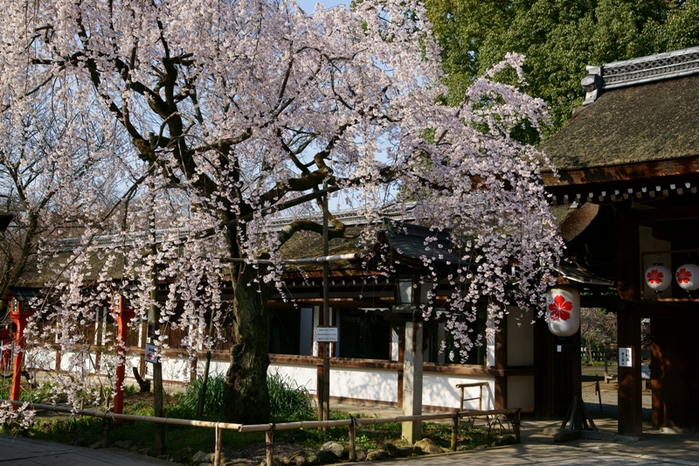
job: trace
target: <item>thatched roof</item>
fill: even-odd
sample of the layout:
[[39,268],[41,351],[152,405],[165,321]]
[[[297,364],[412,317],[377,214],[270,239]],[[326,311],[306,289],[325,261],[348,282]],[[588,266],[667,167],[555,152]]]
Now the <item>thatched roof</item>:
[[[323,236],[311,231],[300,231],[293,235],[282,247],[280,251],[282,259],[298,259],[323,257]],[[359,226],[347,226],[343,237],[330,239],[328,243],[328,256],[338,256],[348,254],[355,254],[362,256],[366,252],[360,245],[360,234],[364,227]],[[361,257],[356,260],[339,260],[329,261],[330,270],[344,270],[358,267],[362,260]],[[298,264],[288,267],[289,271],[300,270],[305,271],[322,270],[322,262],[305,264]]]
[[[56,279],[58,273],[66,269],[71,265],[72,253],[67,251],[59,253],[40,267],[36,255],[33,255],[28,262],[23,272],[15,285],[16,287],[39,288]],[[96,281],[106,264],[107,258],[105,254],[100,253],[90,254],[87,264],[83,264],[84,280],[87,283]],[[109,277],[114,280],[118,280],[123,277],[124,265],[123,256],[117,256],[117,259],[111,265],[106,274]]]
[[699,156],[699,75],[685,77],[610,90],[605,92],[592,104],[579,109],[564,128],[545,142],[540,149],[547,153],[557,167],[562,170],[598,167],[693,157]]

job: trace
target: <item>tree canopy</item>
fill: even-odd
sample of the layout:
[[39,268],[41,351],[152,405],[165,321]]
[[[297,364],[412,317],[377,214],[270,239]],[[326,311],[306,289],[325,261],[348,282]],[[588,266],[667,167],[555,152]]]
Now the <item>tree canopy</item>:
[[[366,214],[367,224],[375,229],[381,205],[417,200],[416,221],[451,232],[452,243],[460,258],[447,276],[439,273],[425,254],[425,276],[434,283],[449,283],[455,291],[448,298],[456,341],[465,352],[472,343],[468,325],[478,304],[486,301],[492,322],[498,322],[510,304],[543,309],[544,291],[562,249],[540,180],[540,170],[549,162],[535,148],[510,137],[522,125],[535,129],[546,117],[543,102],[491,78],[499,71],[510,70],[521,85],[521,56],[509,54],[491,70],[472,80],[458,108],[441,105],[437,97],[445,93],[438,49],[420,3],[400,0],[364,1],[352,9],[316,10],[312,18],[286,0],[41,1],[1,0],[5,18],[0,30],[4,47],[0,57],[0,109],[10,113],[40,92],[71,114],[71,148],[97,162],[93,176],[113,182],[88,189],[69,183],[57,189],[59,193],[74,193],[80,201],[61,195],[53,200],[81,212],[80,237],[70,242],[47,242],[42,252],[46,292],[33,331],[37,342],[50,341],[73,359],[67,366],[83,371],[95,364],[84,331],[114,292],[124,293],[140,318],[152,324],[151,340],[161,349],[168,346],[166,326],[187,330],[186,345],[192,355],[224,338],[223,326],[231,325],[234,340],[226,383],[226,416],[237,422],[266,422],[269,406],[264,384],[268,364],[269,318],[265,304],[271,291],[283,292],[281,245],[300,230],[321,231],[321,226],[305,217],[323,196],[332,194]],[[93,215],[95,204],[115,182],[120,192],[107,216]],[[45,156],[57,161],[61,179],[69,180],[70,164],[65,149],[48,147]],[[74,397],[90,392],[87,377],[68,374],[62,380]],[[115,343],[101,348],[103,368],[115,363]],[[331,216],[333,235],[344,235],[344,224]],[[96,141],[118,140],[117,150]],[[433,312],[430,301],[422,307],[426,316]],[[280,229],[275,225],[282,217],[288,221]]]
[[442,56],[449,92],[445,100],[453,103],[459,101],[474,78],[500,60],[507,52],[516,52],[525,55],[524,69],[529,85],[525,90],[532,95],[541,98],[550,106],[554,125],[549,132],[560,128],[569,118],[574,108],[583,102],[580,80],[585,74],[585,65],[595,66],[615,61],[699,45],[699,0],[522,0],[509,1],[491,0],[425,0],[428,16],[434,25],[434,30],[442,47]]

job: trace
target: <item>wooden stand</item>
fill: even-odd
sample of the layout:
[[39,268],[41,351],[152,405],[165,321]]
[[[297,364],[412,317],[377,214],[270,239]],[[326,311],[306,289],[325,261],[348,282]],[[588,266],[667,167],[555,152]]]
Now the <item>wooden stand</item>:
[[584,403],[580,397],[575,396],[562,423],[558,433],[554,435],[554,441],[561,442],[582,438],[604,440],[613,440],[614,434],[601,432],[597,429],[591,416]]

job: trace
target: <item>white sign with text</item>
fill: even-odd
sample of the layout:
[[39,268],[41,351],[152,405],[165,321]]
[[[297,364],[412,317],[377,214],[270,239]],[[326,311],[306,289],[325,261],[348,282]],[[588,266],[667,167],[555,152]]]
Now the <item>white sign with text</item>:
[[618,363],[619,367],[628,367],[628,368],[632,367],[632,348],[628,347],[621,347],[617,350],[619,351]]
[[338,327],[317,327],[315,330],[315,340],[318,342],[338,342]]

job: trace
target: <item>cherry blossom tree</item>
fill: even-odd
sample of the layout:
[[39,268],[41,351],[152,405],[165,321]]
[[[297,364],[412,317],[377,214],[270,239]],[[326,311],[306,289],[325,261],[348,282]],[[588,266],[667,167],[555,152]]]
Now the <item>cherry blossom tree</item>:
[[[544,310],[543,292],[550,279],[547,269],[558,260],[561,247],[540,180],[540,168],[549,164],[544,155],[511,136],[523,127],[536,129],[546,117],[542,102],[491,78],[503,68],[513,68],[521,78],[521,57],[513,55],[470,86],[460,107],[447,107],[436,103],[444,90],[438,49],[419,1],[367,0],[350,9],[317,10],[310,18],[293,1],[277,0],[70,0],[25,1],[1,0],[5,18],[0,34],[5,47],[0,64],[0,90],[6,111],[41,90],[94,125],[96,135],[124,132],[128,143],[107,156],[116,170],[102,177],[118,177],[122,191],[119,205],[107,219],[85,214],[81,239],[44,262],[54,292],[46,303],[43,321],[53,321],[53,338],[80,357],[90,359],[90,346],[82,346],[78,329],[95,319],[95,308],[107,302],[115,286],[127,296],[140,317],[154,323],[153,335],[160,349],[168,346],[164,324],[187,329],[186,344],[192,354],[223,339],[225,324],[233,328],[231,360],[226,379],[226,417],[237,422],[267,422],[269,406],[265,385],[268,363],[269,320],[265,299],[282,284],[283,262],[278,253],[280,246],[300,230],[321,231],[321,226],[302,215],[314,209],[323,196],[333,195],[365,213],[370,226],[378,219],[378,208],[389,202],[416,201],[415,220],[451,234],[453,248],[462,258],[448,276],[441,276],[431,254],[425,254],[425,280],[451,282],[449,325],[464,353],[472,344],[468,327],[478,302],[487,301],[492,320],[497,323],[510,303]],[[344,225],[331,215],[332,235],[344,235]],[[423,314],[433,313],[434,292],[429,293]],[[271,226],[282,216],[292,219],[280,230]],[[157,298],[157,285],[166,285],[166,299]],[[105,361],[117,344],[102,348]],[[79,205],[89,214],[89,201]],[[87,136],[82,147],[93,147]]]
[[[118,198],[113,180],[99,176],[105,159],[98,154],[105,150],[114,153],[117,142],[84,121],[69,108],[61,107],[43,90],[14,103],[0,115],[0,177],[1,209],[12,216],[12,223],[0,240],[0,296],[5,296],[26,270],[28,262],[32,261],[43,239],[70,234],[71,227],[85,221],[75,216],[90,211],[92,216],[99,216],[114,207]],[[74,209],[75,205],[83,202],[89,197],[90,210]],[[90,147],[82,144],[88,134],[91,139]]]

